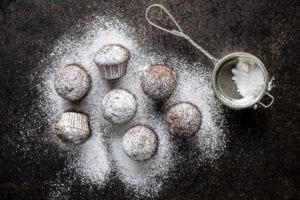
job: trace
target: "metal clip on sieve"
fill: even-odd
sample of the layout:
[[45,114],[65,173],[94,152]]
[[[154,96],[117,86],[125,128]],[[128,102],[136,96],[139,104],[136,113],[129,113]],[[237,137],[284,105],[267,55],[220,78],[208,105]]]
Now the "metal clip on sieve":
[[[242,109],[246,108],[251,107],[258,103],[265,108],[269,108],[273,104],[274,100],[273,96],[267,92],[269,77],[268,73],[263,63],[258,58],[251,54],[243,52],[236,52],[228,55],[219,60],[217,59],[199,45],[187,35],[183,31],[179,25],[174,18],[165,7],[159,4],[151,4],[146,10],[146,19],[148,23],[157,28],[173,35],[185,38],[186,40],[199,50],[215,65],[213,73],[213,88],[216,95],[219,100],[225,105],[233,109]],[[235,94],[232,89],[235,87],[233,81],[229,80],[229,75],[231,71],[233,65],[229,66],[228,63],[236,63],[240,59],[246,59],[250,60],[255,63],[257,67],[261,69],[264,75],[264,86],[262,90],[257,97],[250,102],[242,103],[244,104],[239,103],[237,104],[235,100],[240,98],[235,90]],[[162,9],[169,17],[175,25],[178,30],[173,30],[167,29],[155,23],[149,19],[149,11],[155,7]],[[260,101],[265,94],[271,99],[269,103],[265,104]]]

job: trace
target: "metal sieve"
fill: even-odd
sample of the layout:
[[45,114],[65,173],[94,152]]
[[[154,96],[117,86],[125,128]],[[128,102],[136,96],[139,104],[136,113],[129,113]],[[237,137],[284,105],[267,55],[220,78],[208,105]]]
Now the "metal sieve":
[[[274,100],[273,96],[267,92],[268,88],[269,79],[269,75],[262,61],[258,58],[251,54],[243,52],[238,52],[232,53],[220,59],[217,59],[195,42],[187,35],[183,31],[174,18],[165,7],[159,4],[152,4],[147,8],[146,13],[146,20],[153,26],[168,33],[181,37],[185,38],[187,40],[195,47],[199,50],[212,61],[215,66],[213,72],[213,88],[217,98],[222,103],[230,108],[239,110],[255,106],[258,104],[264,108],[268,108],[273,104]],[[238,93],[236,85],[232,79],[233,75],[232,70],[236,65],[239,60],[246,60],[252,63],[262,71],[264,79],[264,84],[261,90],[256,97],[250,100],[246,101],[239,101],[244,98]],[[155,7],[162,9],[170,18],[177,28],[179,30],[170,30],[160,26],[153,22],[148,18],[150,9]],[[265,95],[270,98],[270,102],[266,104],[261,101]]]

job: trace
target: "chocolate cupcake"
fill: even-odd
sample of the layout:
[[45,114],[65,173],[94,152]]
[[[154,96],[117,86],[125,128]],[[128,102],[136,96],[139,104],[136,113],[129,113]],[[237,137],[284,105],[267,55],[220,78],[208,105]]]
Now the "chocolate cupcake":
[[141,81],[141,85],[144,92],[148,97],[154,100],[159,101],[165,100],[167,98],[172,94],[176,87],[177,83],[177,81],[176,72],[170,68],[164,65],[155,65],[145,70],[142,76]]
[[158,144],[157,134],[150,129],[144,126],[136,126],[127,130],[123,137],[123,148],[126,154],[132,159],[136,161],[145,161],[151,158],[156,152]]
[[103,116],[109,121],[112,123],[117,124],[121,124],[129,121],[135,116],[137,109],[137,105],[135,97],[129,92],[125,90],[121,89],[114,89],[116,90],[112,90],[104,96],[101,107]]
[[66,65],[57,70],[54,80],[54,87],[57,93],[62,97],[66,99],[71,101],[75,101],[80,99],[87,94],[88,91],[90,87],[90,81],[89,76],[86,71],[82,68],[76,65]]
[[65,142],[70,143],[79,144],[84,142],[89,137],[90,133],[88,121],[88,116],[84,114],[80,113],[72,112],[65,112],[54,126],[54,131],[57,136],[62,140]]
[[130,53],[128,49],[121,45],[117,44],[108,44],[99,49],[96,53],[94,57],[94,61],[98,67],[102,77],[106,79],[117,79],[125,75],[127,69],[127,65],[130,58]]
[[189,138],[193,136],[197,133],[201,126],[202,120],[202,116],[198,108],[195,106],[191,104],[187,103],[179,103],[172,106],[167,113],[166,117],[166,121],[168,128],[169,133],[177,137],[182,138]]

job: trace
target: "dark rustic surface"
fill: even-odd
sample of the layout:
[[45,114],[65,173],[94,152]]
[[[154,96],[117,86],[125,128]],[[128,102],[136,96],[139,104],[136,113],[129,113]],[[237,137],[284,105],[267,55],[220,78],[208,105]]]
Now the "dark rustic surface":
[[[36,114],[43,116],[37,109],[35,100],[39,94],[35,87],[39,80],[31,77],[39,74],[37,65],[41,58],[49,53],[54,43],[62,34],[72,31],[79,36],[84,30],[77,29],[76,25],[87,22],[96,16],[113,15],[136,27],[138,34],[144,37],[145,32],[150,42],[165,43],[165,48],[184,55],[188,60],[206,62],[211,67],[207,59],[183,40],[163,33],[149,26],[144,19],[144,10],[152,3],[160,2],[173,12],[183,29],[217,57],[221,57],[227,53],[239,50],[252,53],[262,59],[270,73],[276,77],[276,86],[272,92],[276,99],[274,105],[267,110],[234,112],[226,109],[226,116],[228,123],[227,139],[228,143],[225,154],[218,162],[218,170],[213,170],[208,166],[201,167],[197,176],[179,180],[160,193],[160,199],[286,199],[299,199],[299,166],[299,113],[300,104],[299,85],[300,70],[299,65],[299,19],[300,7],[298,1],[240,0],[212,0],[190,1],[179,0],[167,1],[105,1],[53,0],[49,1],[39,0],[15,1],[1,0],[0,7],[0,130],[1,137],[0,146],[1,151],[0,164],[0,199],[46,199],[50,190],[49,185],[64,166],[64,157],[53,148],[44,144],[39,137],[46,131],[41,124],[33,124],[28,116]],[[128,199],[130,195],[119,180],[112,181],[101,190],[94,186],[85,185],[78,180],[68,193],[70,199]],[[62,173],[62,181],[71,174]],[[30,131],[24,135],[20,130],[25,128]]]

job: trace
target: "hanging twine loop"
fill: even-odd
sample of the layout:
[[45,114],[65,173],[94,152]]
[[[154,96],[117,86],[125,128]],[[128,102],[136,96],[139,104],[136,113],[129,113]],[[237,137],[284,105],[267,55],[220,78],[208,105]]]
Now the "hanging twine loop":
[[[219,61],[209,53],[194,41],[187,35],[185,34],[175,19],[169,12],[165,7],[159,4],[151,4],[146,10],[145,16],[148,23],[157,28],[161,30],[176,36],[182,37],[186,39],[188,41],[195,47],[199,50],[215,64]],[[161,26],[160,26],[149,19],[149,11],[155,7],[162,9],[165,12],[175,25],[177,29],[177,30],[172,29],[172,30],[167,29]]]

